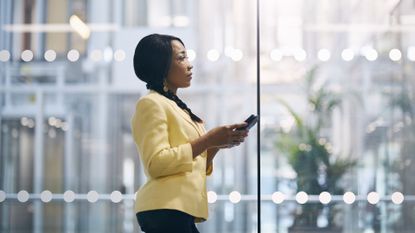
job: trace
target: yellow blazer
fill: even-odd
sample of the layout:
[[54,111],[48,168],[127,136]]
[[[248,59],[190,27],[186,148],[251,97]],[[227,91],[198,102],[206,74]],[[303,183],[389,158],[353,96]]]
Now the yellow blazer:
[[154,91],[150,91],[148,94],[140,98],[136,105],[136,110],[131,120],[132,134],[148,181],[140,188],[136,194],[135,211],[140,212],[148,210],[163,209],[173,209],[185,212],[195,217],[196,222],[205,221],[208,217],[208,208],[206,188],[206,176],[211,174],[212,170],[212,166],[206,167],[207,150],[193,160],[191,142],[205,133],[205,129],[203,125],[195,122],[190,118],[189,114],[177,106],[175,102]]

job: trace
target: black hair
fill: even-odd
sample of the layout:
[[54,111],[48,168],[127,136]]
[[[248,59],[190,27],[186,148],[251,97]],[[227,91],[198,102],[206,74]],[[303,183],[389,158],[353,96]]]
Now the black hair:
[[170,67],[172,56],[172,47],[171,42],[175,40],[179,41],[184,46],[182,40],[174,36],[158,34],[153,34],[146,36],[139,41],[136,47],[133,60],[135,75],[141,80],[145,82],[147,88],[155,91],[169,99],[175,102],[178,106],[189,114],[192,120],[200,123],[204,122],[190,110],[187,106],[176,94],[169,90],[167,92],[163,90],[163,86],[164,81],[167,77]]

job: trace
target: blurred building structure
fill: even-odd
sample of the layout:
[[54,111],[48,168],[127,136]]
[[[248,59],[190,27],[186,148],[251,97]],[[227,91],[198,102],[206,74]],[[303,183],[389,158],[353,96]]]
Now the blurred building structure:
[[[257,145],[261,148],[261,232],[291,233],[295,212],[302,209],[296,196],[296,172],[290,166],[286,155],[276,148],[280,132],[295,130],[294,120],[280,100],[284,100],[309,123],[315,121],[308,114],[313,107],[306,104],[307,74],[316,69],[314,89],[326,85],[328,90],[341,96],[340,106],[326,117],[322,135],[336,157],[354,159],[358,164],[348,171],[341,181],[344,190],[355,193],[357,200],[349,204],[343,195],[332,194],[331,204],[336,207],[337,232],[354,233],[406,233],[415,228],[415,135],[415,2],[410,0],[314,0],[260,0],[260,51],[257,57],[257,26],[256,1],[220,0],[0,0],[0,232],[140,232],[133,210],[134,193],[145,180],[130,131],[130,119],[137,99],[148,91],[134,75],[132,59],[136,44],[144,36],[151,33],[171,34],[182,38],[195,68],[192,87],[178,92],[188,105],[206,121],[206,128],[239,122],[256,111],[257,59],[260,59],[261,115],[260,135],[262,144],[256,145],[257,129],[252,129],[249,139],[240,147],[221,151],[215,161],[215,170],[208,183],[210,207],[210,220],[197,226],[201,232],[256,232]],[[318,217],[317,227],[324,229],[329,223],[329,216],[324,210]],[[308,203],[321,203],[318,195],[310,194]],[[277,191],[286,195],[283,200]]]

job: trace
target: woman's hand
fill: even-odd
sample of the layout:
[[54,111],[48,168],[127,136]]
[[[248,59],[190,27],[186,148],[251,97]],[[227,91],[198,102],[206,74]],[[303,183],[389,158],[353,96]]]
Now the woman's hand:
[[[193,159],[204,151],[208,149],[215,148],[219,149],[224,148],[230,148],[239,145],[243,142],[245,138],[248,134],[248,130],[235,130],[241,127],[246,126],[247,123],[243,122],[245,123],[229,125],[217,127],[209,131],[204,135],[191,142],[190,143],[192,147]],[[214,155],[209,160],[211,161],[213,159]]]
[[228,125],[217,127],[209,131],[204,135],[207,139],[207,141],[208,147],[223,148],[229,148],[240,145],[248,134],[248,130],[236,130],[236,129],[241,127],[246,126],[246,122],[238,124]]

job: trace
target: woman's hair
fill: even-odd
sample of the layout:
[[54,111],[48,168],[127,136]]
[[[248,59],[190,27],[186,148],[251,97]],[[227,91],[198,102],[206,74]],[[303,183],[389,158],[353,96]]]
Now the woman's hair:
[[167,92],[163,90],[164,85],[164,81],[167,77],[170,67],[172,55],[172,47],[171,42],[175,40],[179,41],[184,47],[184,43],[178,38],[170,35],[152,34],[141,39],[136,47],[133,60],[135,73],[138,78],[146,83],[146,87],[157,92],[175,102],[179,107],[188,112],[192,120],[198,122],[203,122],[199,117],[192,113],[191,109],[175,94],[169,90]]

